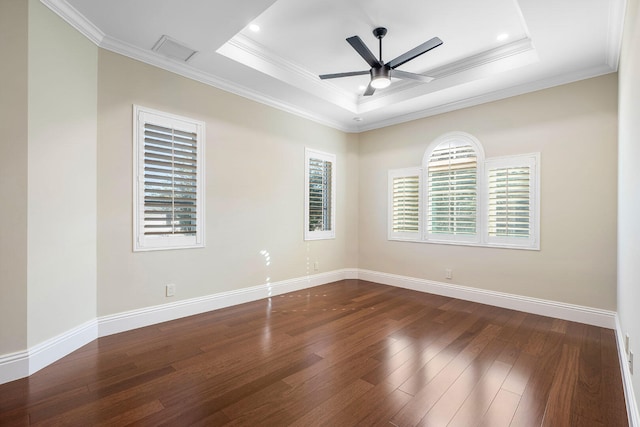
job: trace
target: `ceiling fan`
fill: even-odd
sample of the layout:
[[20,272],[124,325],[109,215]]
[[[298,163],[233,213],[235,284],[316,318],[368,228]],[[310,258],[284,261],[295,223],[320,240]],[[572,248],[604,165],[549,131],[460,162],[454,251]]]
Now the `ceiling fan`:
[[373,95],[376,89],[384,88],[389,86],[391,82],[391,77],[414,80],[421,82],[428,83],[434,79],[430,77],[417,74],[395,69],[405,63],[439,46],[444,42],[436,36],[390,61],[385,64],[382,59],[382,38],[387,34],[387,29],[383,27],[378,27],[373,30],[373,34],[379,41],[379,59],[377,59],[364,43],[358,35],[345,39],[360,55],[371,67],[369,71],[359,71],[319,75],[320,79],[329,79],[370,74],[371,80],[363,95],[368,96]]

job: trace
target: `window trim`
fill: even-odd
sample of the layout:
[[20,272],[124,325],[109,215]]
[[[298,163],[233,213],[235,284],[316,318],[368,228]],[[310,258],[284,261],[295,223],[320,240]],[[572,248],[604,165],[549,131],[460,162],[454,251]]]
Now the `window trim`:
[[[189,118],[133,104],[133,223],[133,252],[180,249],[200,248],[205,247],[205,160],[205,146],[206,138],[204,122]],[[196,155],[198,160],[198,166],[196,170],[196,236],[144,236],[144,216],[142,212],[144,208],[144,201],[139,199],[144,196],[144,129],[146,123],[151,123],[161,126],[177,128],[198,134],[197,135]]]
[[[337,167],[336,160],[336,155],[331,153],[321,151],[309,148],[305,148],[305,159],[304,204],[304,241],[335,239],[336,221],[336,171]],[[309,194],[310,172],[309,163],[312,158],[332,163],[331,174],[331,227],[329,230],[309,231],[310,220],[309,199]]]

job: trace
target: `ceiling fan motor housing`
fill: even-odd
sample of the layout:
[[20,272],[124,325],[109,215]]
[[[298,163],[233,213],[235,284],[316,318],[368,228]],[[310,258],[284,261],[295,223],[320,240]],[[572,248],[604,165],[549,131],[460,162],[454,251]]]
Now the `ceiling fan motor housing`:
[[374,80],[380,78],[389,78],[390,76],[390,68],[386,65],[382,65],[381,67],[375,68],[375,67],[370,70],[372,80]]

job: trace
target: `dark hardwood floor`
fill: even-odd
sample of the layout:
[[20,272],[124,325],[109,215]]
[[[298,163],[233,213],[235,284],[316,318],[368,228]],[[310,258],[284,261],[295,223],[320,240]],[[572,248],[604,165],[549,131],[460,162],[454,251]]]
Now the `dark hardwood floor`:
[[627,418],[615,340],[612,330],[355,280],[348,280],[101,338],[30,377],[0,386],[0,425],[136,425],[355,426],[391,425],[400,426],[627,426]]

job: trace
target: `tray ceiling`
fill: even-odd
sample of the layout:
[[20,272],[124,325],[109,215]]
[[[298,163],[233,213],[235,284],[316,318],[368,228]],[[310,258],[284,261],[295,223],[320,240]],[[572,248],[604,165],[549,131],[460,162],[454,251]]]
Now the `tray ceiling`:
[[[431,0],[322,0],[244,0],[240,2],[201,0],[110,0],[40,0],[99,46],[240,95],[345,131],[354,132],[372,129],[616,71],[618,64],[625,0],[450,0],[446,2]],[[385,26],[389,30],[383,41],[383,59],[387,61],[437,35],[444,44],[397,69],[436,77],[430,84],[393,79],[391,86],[368,97],[361,96],[370,76],[359,76],[320,81],[319,74],[366,70],[370,68],[344,39],[357,34],[377,56],[378,42],[371,32],[377,26]],[[171,56],[172,52],[181,53],[180,45],[187,49],[182,59]],[[250,24],[259,25],[260,31],[251,31]],[[171,49],[157,49],[160,41]]]

